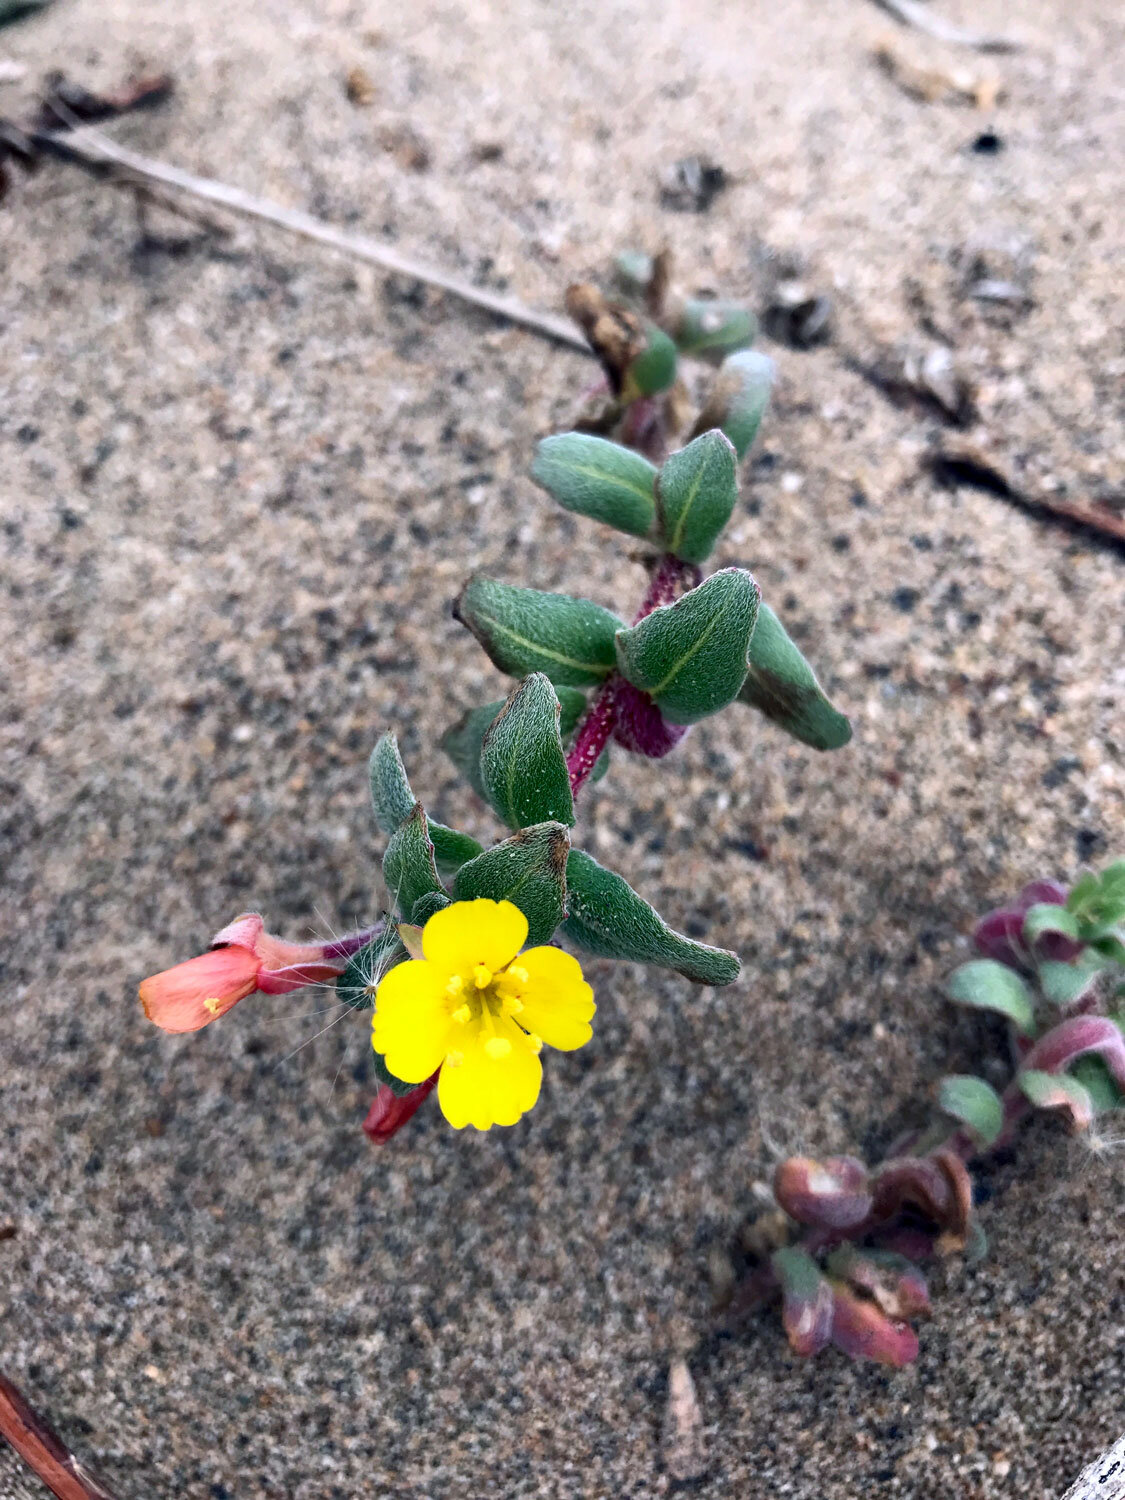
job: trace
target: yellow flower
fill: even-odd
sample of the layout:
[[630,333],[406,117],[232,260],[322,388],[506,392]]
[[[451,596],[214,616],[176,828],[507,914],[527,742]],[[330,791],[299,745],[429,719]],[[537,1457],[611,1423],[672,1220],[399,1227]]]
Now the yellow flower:
[[541,946],[519,953],[529,931],[525,915],[512,902],[481,899],[453,903],[430,917],[422,932],[422,958],[399,963],[378,984],[373,1021],[373,1045],[395,1077],[407,1083],[422,1083],[440,1069],[438,1096],[443,1115],[456,1128],[513,1124],[536,1103],[541,1083],[540,1049],[544,1043],[561,1050],[576,1050],[590,1040],[595,1001],[576,959],[553,946]]

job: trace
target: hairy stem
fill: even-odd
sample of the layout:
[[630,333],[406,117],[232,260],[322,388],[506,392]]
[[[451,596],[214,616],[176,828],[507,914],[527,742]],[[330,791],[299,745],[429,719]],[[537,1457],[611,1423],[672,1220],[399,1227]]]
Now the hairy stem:
[[[617,717],[618,674],[612,672],[595,695],[578,728],[567,762],[572,794],[576,795],[589,777],[613,733]],[[670,554],[664,554],[653,573],[648,589],[634,618],[634,625],[658,608],[672,603],[685,588],[693,587],[699,582],[700,570],[696,565],[685,563]]]

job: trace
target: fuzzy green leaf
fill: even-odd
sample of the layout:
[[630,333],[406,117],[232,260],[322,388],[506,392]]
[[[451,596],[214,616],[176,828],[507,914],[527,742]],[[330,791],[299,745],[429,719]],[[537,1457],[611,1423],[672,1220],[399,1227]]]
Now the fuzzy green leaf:
[[1125,918],[1125,859],[1112,864],[1099,875],[1087,872],[1076,882],[1067,899],[1067,908],[1080,920],[1083,938],[1096,938],[1110,931]]
[[655,515],[654,484],[656,471],[653,465],[637,453],[597,436],[575,432],[550,436],[539,443],[531,475],[564,509],[596,519],[635,536],[647,536],[653,527]]
[[577,687],[598,685],[615,667],[614,636],[623,623],[616,615],[589,600],[503,584],[486,578],[475,578],[465,586],[455,605],[454,614],[472,632],[494,664],[509,675],[521,678],[535,671],[543,672],[555,683]]
[[1031,994],[1023,980],[1011,969],[991,959],[977,959],[962,965],[951,975],[948,985],[948,993],[955,1002],[968,1007],[990,1010],[1007,1017],[1023,1035],[1032,1035],[1034,1030],[1034,1008]]
[[738,494],[735,451],[721,430],[713,429],[669,456],[659,474],[656,483],[656,498],[660,529],[667,551],[687,562],[700,563],[706,559],[731,516]]
[[1087,1091],[1096,1114],[1112,1112],[1125,1106],[1125,1093],[1118,1087],[1103,1058],[1095,1054],[1088,1054],[1077,1058],[1068,1071]]
[[720,369],[693,430],[693,436],[718,426],[731,441],[740,460],[744,457],[754,440],[767,407],[776,370],[772,360],[757,351],[744,350],[728,357]]
[[1025,916],[1021,935],[1028,947],[1032,948],[1038,939],[1046,933],[1058,933],[1074,939],[1079,938],[1079,922],[1077,917],[1063,906],[1051,903],[1031,905]]
[[1102,971],[1103,966],[1099,959],[1087,952],[1083,954],[1073,963],[1046,960],[1039,963],[1036,972],[1045,997],[1054,1005],[1066,1009],[1076,1002],[1086,993]]
[[983,1079],[973,1075],[951,1075],[942,1079],[939,1090],[939,1103],[943,1112],[962,1123],[982,1147],[988,1147],[998,1138],[1003,1125],[1003,1104],[996,1090]]
[[388,889],[401,915],[407,920],[412,920],[415,906],[421,897],[431,893],[445,894],[436,869],[433,844],[430,837],[427,818],[422,805],[416,802],[410,816],[403,821],[390,838],[383,858],[383,874]]
[[453,874],[466,862],[480,853],[483,846],[471,836],[430,819],[428,825],[438,871],[443,874]]
[[723,708],[736,697],[745,677],[747,655],[758,609],[758,589],[751,575],[743,569],[729,568],[716,573],[671,605],[658,608],[634,626],[617,633],[618,668],[629,683],[649,693],[670,723],[691,724]]
[[819,750],[837,749],[851,741],[852,729],[849,720],[834,708],[822,690],[812,669],[771,608],[763,601],[760,605],[749,649],[748,673],[739,694],[739,700],[756,709],[798,740]]
[[443,891],[426,891],[415,900],[410,915],[411,924],[423,928],[430,917],[450,904],[450,897]]
[[627,402],[639,396],[651,396],[669,388],[676,379],[678,361],[677,348],[671,338],[657,325],[651,323],[647,324],[647,341],[645,346],[628,367],[622,395]]
[[470,900],[482,897],[511,901],[525,914],[529,926],[527,947],[548,943],[565,916],[567,856],[570,848],[569,832],[561,823],[548,822],[522,829],[462,867],[455,880],[454,895],[457,900]]
[[416,802],[398,749],[396,736],[389,731],[379,737],[369,759],[368,768],[372,803],[377,824],[381,832],[388,836],[392,835],[412,813]]
[[684,301],[675,331],[675,341],[681,352],[689,354],[729,354],[752,345],[757,332],[757,321],[752,313],[737,303],[728,300],[691,298]]
[[583,851],[572,851],[567,862],[568,916],[561,929],[578,947],[598,956],[650,964],[674,970],[695,983],[720,987],[736,980],[741,966],[736,954],[694,941],[672,930],[656,912],[618,875],[604,868]]
[[[484,734],[503,708],[504,700],[497,700],[467,712],[440,740],[440,747],[482,799],[488,800],[480,773],[481,750]],[[556,692],[560,705],[560,732],[565,742],[573,732],[586,708],[586,695],[579,690],[556,685]]]
[[560,704],[548,677],[535,672],[518,685],[484,735],[481,756],[481,777],[487,798],[501,819],[515,829],[545,822],[557,822],[572,826],[574,821],[572,793],[560,733]]
[[[398,749],[396,736],[388,731],[379,738],[369,760],[369,777],[372,801],[377,825],[383,833],[391,836],[412,813],[415,801]],[[444,873],[453,873],[465,862],[481,852],[481,846],[474,838],[429,819],[428,829],[433,845],[437,868]]]

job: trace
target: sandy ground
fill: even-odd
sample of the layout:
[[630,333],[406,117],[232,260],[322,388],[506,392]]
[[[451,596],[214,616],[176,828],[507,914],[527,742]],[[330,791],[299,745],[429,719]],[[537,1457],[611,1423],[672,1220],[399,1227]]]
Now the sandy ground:
[[[1039,493],[1118,497],[1125,460],[1120,329],[1123,14],[1113,0],[942,1],[943,14],[1021,36],[1021,53],[985,60],[898,30],[866,0],[700,0],[695,6],[380,3],[64,0],[0,37],[29,78],[0,88],[0,108],[15,113],[49,66],[110,86],[134,68],[171,68],[180,87],[171,105],[113,128],[137,148],[371,232],[547,307],[626,242],[672,243],[688,283],[762,301],[776,259],[796,256],[838,308],[834,341],[810,354],[779,349],[781,388],[720,560],[749,563],[857,725],[849,750],[819,758],[737,709],[700,727],[658,776],[623,757],[583,807],[577,836],[677,921],[745,955],[745,979],[719,994],[637,969],[592,965],[601,1011],[593,1045],[550,1062],[542,1103],[512,1132],[455,1136],[431,1109],[381,1155],[357,1129],[371,1090],[362,1020],[319,1031],[316,994],[252,1002],[201,1036],[174,1040],[145,1025],[133,998],[138,977],[189,955],[246,906],[292,936],[347,927],[378,910],[378,849],[365,803],[364,758],[379,729],[397,729],[418,791],[444,819],[492,831],[433,746],[454,714],[501,687],[446,605],[469,568],[629,607],[644,573],[606,534],[550,510],[525,476],[536,437],[564,424],[588,363],[270,231],[146,252],[128,199],[59,166],[16,188],[0,210],[2,577],[0,1223],[0,1361],[129,1500],[650,1496],[665,1492],[658,1439],[669,1355],[690,1349],[713,1459],[700,1496],[1052,1498],[1122,1428],[1125,1154],[1095,1159],[1048,1123],[981,1182],[990,1258],[937,1275],[937,1313],[908,1372],[792,1358],[772,1317],[736,1340],[707,1345],[712,1254],[733,1236],[777,1150],[877,1150],[942,1071],[971,1067],[990,1038],[939,996],[974,914],[1019,884],[1124,846],[1122,555],[974,490],[939,488],[924,461],[948,433],[932,415],[896,408],[848,365],[877,342],[950,340],[979,391],[979,441]],[[885,35],[917,62],[1000,72],[1008,95],[993,113],[909,99],[869,57]],[[734,184],[701,216],[661,208],[659,172],[691,152],[722,162]],[[992,316],[962,294],[976,263],[1026,278],[1035,304],[1021,315]],[[344,75],[360,65],[375,84],[368,108],[345,97]],[[987,125],[1004,140],[997,156],[968,149]],[[0,1476],[0,1496],[40,1494]]]

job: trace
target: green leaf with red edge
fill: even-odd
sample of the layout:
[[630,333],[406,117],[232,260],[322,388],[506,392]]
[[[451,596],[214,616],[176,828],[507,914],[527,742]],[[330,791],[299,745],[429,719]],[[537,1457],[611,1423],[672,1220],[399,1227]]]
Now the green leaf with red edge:
[[1032,1105],[1038,1108],[1066,1110],[1074,1129],[1079,1130],[1087,1128],[1092,1122],[1095,1112],[1094,1102],[1088,1089],[1076,1078],[1067,1073],[1052,1073],[1034,1069],[1022,1069],[1016,1079],[1021,1090]]

